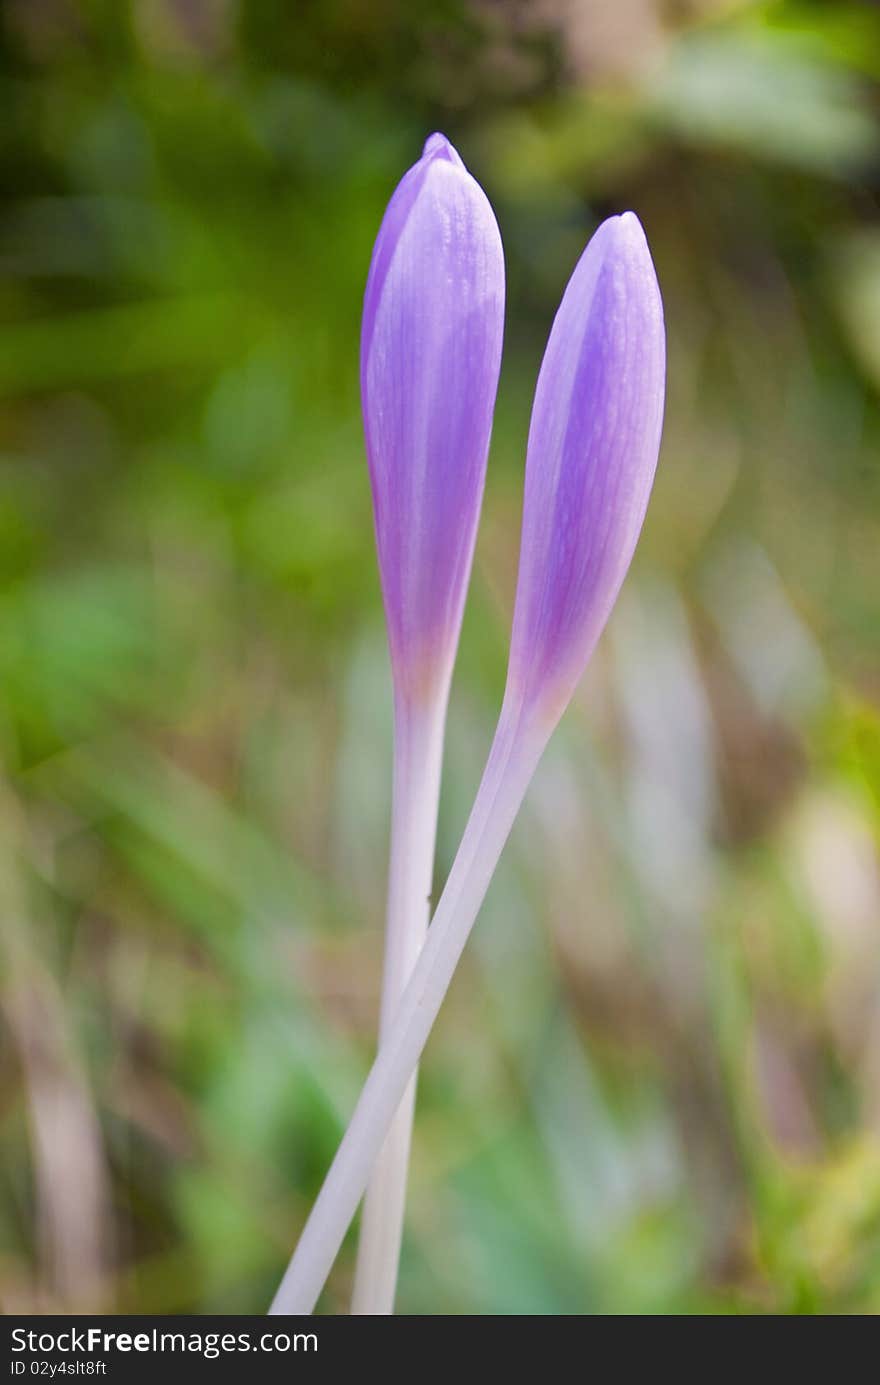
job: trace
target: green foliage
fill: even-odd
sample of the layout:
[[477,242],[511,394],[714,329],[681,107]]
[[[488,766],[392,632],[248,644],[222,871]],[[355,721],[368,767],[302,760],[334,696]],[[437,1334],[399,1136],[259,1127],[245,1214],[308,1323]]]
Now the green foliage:
[[[12,2],[2,57],[0,280],[0,907],[3,1013],[0,1297],[6,1310],[261,1311],[268,1301],[353,1104],[373,1048],[381,948],[390,764],[388,681],[358,401],[359,306],[374,234],[392,186],[434,126],[452,136],[498,208],[510,273],[507,346],[477,561],[452,702],[437,883],[452,859],[498,708],[514,582],[528,399],[555,304],[582,244],[605,212],[633,206],[647,226],[664,292],[670,345],[670,396],[660,477],[636,568],[582,692],[542,768],[428,1052],[421,1084],[400,1311],[439,1313],[872,1313],[880,1310],[880,1153],[877,1096],[880,971],[880,478],[880,244],[872,220],[879,156],[880,21],[871,4],[762,3],[667,5],[493,6],[137,0],[114,4]],[[345,1312],[353,1262],[348,1241],[322,1305]]]

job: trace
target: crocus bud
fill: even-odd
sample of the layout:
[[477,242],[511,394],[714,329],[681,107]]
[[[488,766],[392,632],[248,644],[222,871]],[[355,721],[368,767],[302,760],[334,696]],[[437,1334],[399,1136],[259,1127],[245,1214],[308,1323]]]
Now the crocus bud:
[[644,517],[659,451],[665,383],[665,350],[661,299],[648,248],[637,217],[629,213],[605,222],[588,245],[569,282],[553,326],[538,381],[529,438],[521,552],[507,690],[490,755],[459,849],[407,986],[382,1037],[380,1051],[271,1311],[298,1313],[310,1311],[357,1206],[372,1167],[438,1013],[534,770],[608,617],[631,560]]
[[567,703],[606,622],[631,561],[647,507],[659,452],[665,391],[665,343],[661,297],[645,236],[637,217],[629,212],[604,221],[586,247],[569,281],[551,331],[537,383],[528,443],[520,561],[510,659],[508,695],[510,702],[553,726]]
[[[421,160],[404,176],[389,205],[376,242],[365,295],[361,357],[362,402],[394,686],[394,777],[385,960],[379,1035],[390,1022],[427,934],[447,697],[457,645],[481,502],[500,362],[504,311],[504,264],[499,231],[487,199],[447,140],[437,133],[428,139]],[[415,1087],[411,1081],[366,1194],[351,1312],[373,1315],[392,1311],[402,1227]]]
[[487,198],[446,138],[436,133],[427,140],[421,160],[403,177],[388,207],[377,238],[366,288],[361,353],[361,390],[381,578],[396,692],[413,698],[449,680],[458,639],[479,516],[501,356],[504,307],[504,263],[499,229]]

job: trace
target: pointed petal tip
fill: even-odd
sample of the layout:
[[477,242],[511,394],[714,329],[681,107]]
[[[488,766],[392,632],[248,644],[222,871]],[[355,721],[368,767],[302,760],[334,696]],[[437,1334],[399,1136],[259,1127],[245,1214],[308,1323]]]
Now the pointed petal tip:
[[640,262],[647,273],[656,281],[656,272],[652,252],[645,230],[639,217],[633,211],[628,211],[621,216],[621,229],[624,239],[623,243],[627,245],[635,260]]
[[593,240],[605,244],[606,252],[612,248],[628,248],[648,252],[647,239],[641,221],[634,211],[626,211],[620,214],[611,216],[601,223],[594,235]]
[[617,217],[622,229],[635,232],[641,236],[644,236],[644,231],[640,220],[637,214],[631,210],[626,210]]
[[640,251],[650,258],[650,251],[645,230],[637,214],[632,211],[626,211],[618,217],[619,231],[623,239],[632,249]]
[[655,299],[662,318],[662,308],[653,257],[643,225],[635,212],[626,211],[621,214],[610,217],[600,225],[588,246],[584,256],[592,249],[594,254],[598,253],[605,264],[612,259],[624,267],[627,277],[633,285],[637,285],[645,303]]
[[457,151],[445,135],[440,132],[433,132],[426,140],[423,148],[422,159],[444,159],[460,167],[464,167],[463,161]]

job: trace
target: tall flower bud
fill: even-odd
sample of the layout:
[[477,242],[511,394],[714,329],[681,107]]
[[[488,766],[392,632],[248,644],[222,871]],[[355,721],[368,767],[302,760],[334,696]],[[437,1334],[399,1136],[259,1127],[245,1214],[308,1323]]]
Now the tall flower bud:
[[567,286],[550,335],[537,386],[529,436],[520,563],[507,687],[495,737],[471,814],[422,951],[391,1021],[346,1133],[270,1312],[310,1311],[357,1206],[378,1151],[430,1033],[523,798],[547,742],[571,696],[610,613],[629,566],[642,525],[658,458],[665,386],[665,346],[661,298],[646,240],[636,216],[629,213],[604,222],[587,246]]
[[487,198],[446,138],[436,133],[427,140],[422,158],[403,178],[389,204],[375,246],[365,297],[361,353],[361,390],[378,551],[396,694],[409,699],[427,695],[450,677],[459,634],[481,503],[502,348],[505,286],[503,255],[498,226]]
[[[428,923],[446,706],[478,525],[501,356],[504,309],[504,263],[499,231],[487,198],[446,138],[436,133],[428,139],[421,159],[403,178],[391,200],[376,241],[365,296],[361,354],[361,390],[379,561],[391,656],[395,711],[394,777],[386,941],[380,1031],[384,1035],[425,938]],[[392,1311],[402,1226],[415,1086],[411,1081],[371,1182],[365,1202],[352,1312],[373,1315]]]

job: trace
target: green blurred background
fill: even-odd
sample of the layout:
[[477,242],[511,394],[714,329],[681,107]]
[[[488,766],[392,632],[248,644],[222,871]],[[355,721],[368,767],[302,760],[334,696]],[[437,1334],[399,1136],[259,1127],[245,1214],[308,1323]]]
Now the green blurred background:
[[[360,302],[373,239],[390,192],[433,128],[449,134],[495,203],[510,279],[507,341],[481,532],[452,700],[436,874],[441,886],[460,835],[500,705],[516,564],[525,439],[533,382],[556,302],[584,242],[602,216],[632,206],[646,224],[666,302],[670,394],[660,474],[635,568],[593,665],[539,772],[425,1057],[399,1297],[401,1313],[880,1312],[880,218],[880,7],[869,3],[724,3],[720,0],[428,0],[8,0],[4,9],[0,325],[0,911],[2,926],[0,1293],[5,1311],[263,1312],[333,1153],[374,1050],[391,780],[389,682],[356,383]],[[320,1306],[347,1312],[354,1255],[350,1237]]]

